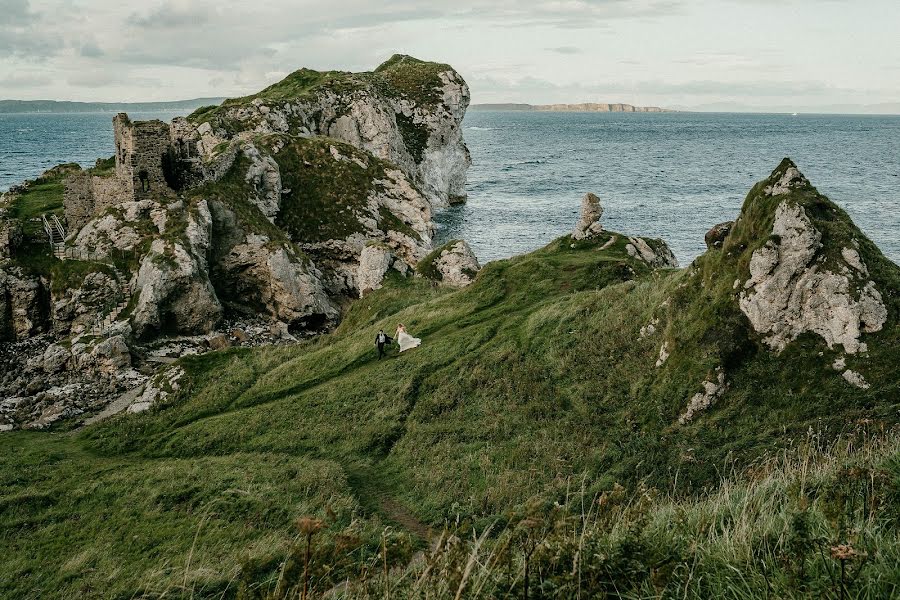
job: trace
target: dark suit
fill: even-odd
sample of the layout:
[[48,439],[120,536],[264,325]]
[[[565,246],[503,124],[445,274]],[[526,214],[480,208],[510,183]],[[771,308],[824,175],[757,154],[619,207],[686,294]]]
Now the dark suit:
[[385,353],[384,347],[392,342],[392,338],[381,332],[376,335],[375,341],[378,352],[378,359],[380,360]]

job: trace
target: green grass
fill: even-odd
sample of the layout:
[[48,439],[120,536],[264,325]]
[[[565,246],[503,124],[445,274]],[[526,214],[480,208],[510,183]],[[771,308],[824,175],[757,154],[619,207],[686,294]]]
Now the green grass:
[[[865,336],[870,353],[849,361],[872,385],[865,391],[851,387],[829,366],[837,354],[812,334],[800,337],[778,356],[765,349],[737,308],[733,279],[745,279],[749,253],[769,236],[773,208],[755,187],[745,203],[744,215],[721,249],[709,252],[685,270],[651,270],[626,254],[626,237],[612,232],[576,243],[566,236],[533,253],[487,264],[473,284],[461,290],[440,289],[425,280],[388,276],[385,287],[354,303],[336,332],[295,346],[229,350],[181,360],[186,373],[180,392],[145,414],[118,417],[65,439],[49,433],[4,435],[2,502],[17,509],[0,517],[0,548],[15,544],[9,559],[0,555],[0,579],[19,595],[33,588],[64,595],[98,595],[103,583],[121,597],[169,589],[174,596],[234,595],[283,597],[299,586],[303,545],[295,543],[291,520],[309,513],[328,522],[316,540],[315,587],[319,593],[350,576],[354,595],[379,586],[381,531],[389,524],[388,563],[402,565],[425,540],[429,526],[438,533],[446,526],[466,540],[495,524],[482,548],[503,564],[476,568],[468,578],[483,583],[483,597],[521,594],[520,553],[502,549],[542,527],[551,543],[536,555],[535,583],[546,597],[584,585],[585,596],[619,593],[628,597],[756,597],[770,585],[772,597],[817,595],[829,589],[827,561],[815,557],[831,543],[847,541],[874,552],[861,597],[877,597],[896,585],[897,505],[900,477],[895,440],[867,454],[826,462],[814,483],[797,483],[805,462],[756,483],[758,461],[809,443],[811,430],[820,449],[858,429],[888,431],[899,422],[900,272],[849,224],[822,225],[826,247],[833,232],[856,236],[890,312],[885,330]],[[689,399],[720,365],[725,367],[730,387],[723,399],[685,426],[677,422]],[[454,541],[454,550],[436,554],[428,587],[458,581],[474,546]],[[401,321],[423,346],[378,362],[372,340],[379,328],[391,333]],[[194,551],[204,568],[182,582],[187,557],[208,503],[222,506],[209,547]],[[92,535],[106,543],[96,565],[67,576],[67,565]],[[409,587],[424,575],[414,566],[389,576],[398,596],[423,596]],[[188,504],[153,504],[158,491],[189,484]],[[879,510],[867,516],[855,500],[875,477]],[[609,514],[590,508],[606,492],[619,498]],[[814,206],[828,201],[804,189],[789,199]],[[866,470],[864,476],[844,476],[844,459]],[[663,340],[672,353],[663,366],[654,367]],[[521,530],[522,516],[541,517],[538,525]],[[294,477],[281,474],[282,465],[300,465]],[[640,329],[653,321],[657,332],[641,337]],[[572,566],[576,551],[584,559],[580,572]],[[307,478],[320,471],[329,474],[324,482]]]

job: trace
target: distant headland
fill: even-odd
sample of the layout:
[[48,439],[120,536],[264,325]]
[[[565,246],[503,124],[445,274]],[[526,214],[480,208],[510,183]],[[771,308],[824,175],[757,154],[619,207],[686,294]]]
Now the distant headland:
[[486,111],[490,110],[519,111],[558,112],[621,112],[652,113],[673,112],[677,111],[656,107],[644,107],[621,103],[587,103],[535,105],[520,103],[495,103],[493,104],[474,104],[470,106],[470,110],[479,110]]
[[184,110],[190,112],[202,106],[215,105],[221,104],[224,98],[198,98],[189,100],[154,102],[121,102],[115,103],[42,100],[0,100],[0,114],[29,113],[65,113],[108,112],[112,113],[125,112],[139,112],[172,111]]

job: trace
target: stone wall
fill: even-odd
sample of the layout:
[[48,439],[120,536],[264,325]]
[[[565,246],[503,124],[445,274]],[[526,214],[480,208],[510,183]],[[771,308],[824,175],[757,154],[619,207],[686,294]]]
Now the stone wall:
[[16,248],[21,242],[22,234],[21,225],[18,220],[8,218],[6,209],[0,209],[0,260],[9,259],[14,253]]
[[107,208],[121,204],[132,199],[129,192],[130,188],[129,182],[124,182],[117,177],[103,177],[93,176],[91,179],[91,186],[93,191],[94,201],[93,215],[98,215],[104,212]]
[[64,210],[68,231],[76,231],[85,225],[94,215],[95,204],[91,176],[85,172],[77,172],[66,178],[64,182]]

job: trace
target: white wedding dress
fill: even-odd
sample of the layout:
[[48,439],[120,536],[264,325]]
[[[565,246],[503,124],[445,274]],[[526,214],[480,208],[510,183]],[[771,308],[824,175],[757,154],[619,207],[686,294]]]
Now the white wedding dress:
[[402,352],[409,349],[417,347],[421,344],[421,339],[412,337],[404,330],[397,331],[397,342],[399,346],[399,351]]

